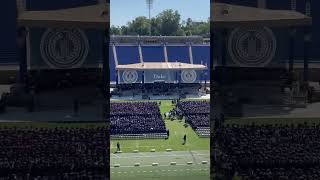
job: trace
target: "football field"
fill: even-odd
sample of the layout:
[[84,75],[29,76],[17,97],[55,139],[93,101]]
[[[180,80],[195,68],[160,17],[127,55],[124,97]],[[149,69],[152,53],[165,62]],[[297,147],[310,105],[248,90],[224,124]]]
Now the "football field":
[[[175,120],[173,121],[166,119],[165,121],[167,129],[169,129],[170,133],[168,140],[162,139],[120,140],[110,140],[111,150],[110,160],[111,180],[120,180],[124,179],[137,180],[147,180],[151,179],[164,180],[195,180],[209,180],[210,174],[210,142],[209,138],[199,138],[192,128],[184,126],[184,121]],[[162,114],[171,110],[174,106],[170,101],[161,101],[160,110]],[[120,143],[122,153],[115,153],[117,141]],[[184,133],[187,135],[187,143],[182,145]],[[166,152],[167,149],[171,149],[173,152]],[[156,152],[149,152],[153,149]]]
[[190,179],[209,180],[210,156],[208,150],[192,151],[162,152],[156,152],[134,153],[112,154],[111,157],[110,167],[111,171],[111,180],[134,179],[140,179],[144,180],[153,179],[157,179],[161,180],[170,179],[175,180]]

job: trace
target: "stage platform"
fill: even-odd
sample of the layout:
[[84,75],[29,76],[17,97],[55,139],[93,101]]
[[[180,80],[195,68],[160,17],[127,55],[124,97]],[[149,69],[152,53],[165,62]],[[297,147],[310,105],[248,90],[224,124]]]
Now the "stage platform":
[[[120,96],[114,95],[111,97],[111,101],[132,101],[145,100],[147,99],[143,99],[142,94],[137,94],[139,95],[132,95]],[[152,100],[172,100],[179,99],[179,94],[177,93],[172,93],[172,95],[154,95],[151,93],[146,93],[144,94],[151,98],[149,99]],[[209,100],[210,98],[210,94],[206,94],[195,93],[191,94],[187,94],[185,99],[196,100]],[[115,89],[111,87],[110,92],[111,92]],[[209,88],[208,88],[209,90],[211,89]]]

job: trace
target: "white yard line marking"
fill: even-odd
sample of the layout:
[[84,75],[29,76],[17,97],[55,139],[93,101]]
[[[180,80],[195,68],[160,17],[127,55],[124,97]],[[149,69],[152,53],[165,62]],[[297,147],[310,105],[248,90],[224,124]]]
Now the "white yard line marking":
[[[171,153],[173,154],[156,155],[148,155],[142,156],[144,155],[138,156],[140,155],[132,156],[119,156],[115,154],[112,155],[117,156],[114,158],[128,158],[126,159],[131,158],[142,158],[157,157],[168,157],[172,156],[177,157],[190,157],[183,154],[177,154]],[[210,154],[199,154],[196,156],[207,156]]]
[[116,154],[111,154],[114,156],[116,157],[114,158],[122,158],[120,156]]
[[[133,166],[134,165],[130,166],[126,166],[114,167],[109,167],[112,169],[117,168],[115,169],[124,168],[132,168]],[[177,164],[174,166],[197,166],[195,165],[181,164]],[[158,167],[172,167],[172,165],[158,165]],[[140,165],[140,167],[154,167],[151,165]],[[206,164],[207,166],[209,165],[207,164]]]

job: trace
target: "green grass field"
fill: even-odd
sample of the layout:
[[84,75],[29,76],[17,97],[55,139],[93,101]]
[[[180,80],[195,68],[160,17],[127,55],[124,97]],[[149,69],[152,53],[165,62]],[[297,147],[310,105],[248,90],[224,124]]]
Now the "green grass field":
[[[209,164],[202,164],[201,161],[208,161],[209,157],[209,151],[194,151],[190,152],[182,151],[175,152],[164,152],[134,153],[112,154],[111,157],[111,179],[121,180],[128,179],[141,179],[145,180],[152,179],[162,179],[160,180],[169,179],[199,179],[208,180],[209,172]],[[151,164],[156,162],[160,164],[157,166],[152,166]],[[139,167],[134,166],[135,163],[140,163]],[[176,162],[176,165],[171,165],[170,162]],[[188,165],[187,162],[195,162],[191,165]],[[116,163],[121,167],[114,167]]]
[[[123,180],[127,179],[132,180],[194,180],[209,180],[210,175],[209,171],[210,163],[210,138],[199,138],[191,127],[184,127],[184,119],[182,122],[177,120],[173,121],[165,119],[166,128],[170,130],[170,135],[167,140],[159,139],[126,140],[111,140],[110,144],[111,146],[111,180]],[[161,103],[160,110],[162,115],[175,107],[171,102],[163,100]],[[117,141],[121,144],[121,149],[123,153],[119,154],[115,154]],[[185,133],[187,136],[187,141],[186,145],[182,145],[182,138]],[[153,161],[159,163],[159,166],[152,166]],[[140,167],[134,167],[134,163],[141,163]],[[117,163],[121,164],[121,167],[114,167],[112,166]],[[203,160],[208,161],[208,164],[201,164]],[[172,149],[174,152],[165,152],[167,149]],[[170,162],[177,162],[177,165],[170,165]],[[186,164],[190,161],[194,163],[191,166]],[[150,152],[151,149],[157,149],[154,153]],[[139,153],[133,153],[134,150],[139,150]]]
[[[210,143],[209,138],[199,138],[190,126],[186,128],[182,125],[184,125],[184,121],[180,121],[174,120],[176,121],[165,120],[166,127],[170,130],[170,135],[167,140],[161,139],[154,139],[132,140],[111,140],[111,152],[116,152],[116,143],[119,142],[121,146],[121,149],[124,153],[133,152],[133,150],[138,150],[141,152],[150,152],[151,149],[156,149],[156,151],[164,151],[169,148],[175,151],[203,150],[209,150]],[[161,101],[160,111],[162,115],[166,112],[168,112],[175,107],[172,105],[171,101]],[[187,141],[186,145],[182,145],[182,139],[185,133],[187,136]]]

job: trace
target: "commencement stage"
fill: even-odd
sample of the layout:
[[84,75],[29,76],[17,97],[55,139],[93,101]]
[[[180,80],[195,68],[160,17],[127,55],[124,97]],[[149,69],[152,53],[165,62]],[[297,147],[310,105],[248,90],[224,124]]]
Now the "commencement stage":
[[146,62],[142,63],[139,63],[123,65],[117,65],[116,68],[117,78],[117,82],[121,84],[142,83],[153,83],[157,82],[172,83],[198,83],[207,79],[205,71],[208,68],[204,65],[198,64],[192,64],[177,62]]

